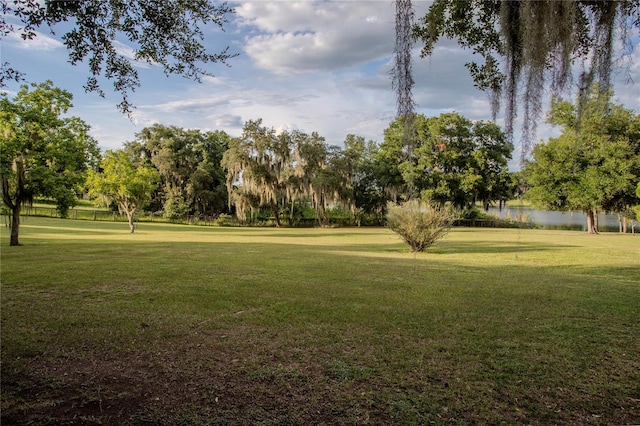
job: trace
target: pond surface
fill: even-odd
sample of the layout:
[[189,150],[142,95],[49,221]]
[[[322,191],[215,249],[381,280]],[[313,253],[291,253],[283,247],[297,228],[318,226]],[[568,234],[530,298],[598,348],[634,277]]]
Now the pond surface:
[[[579,212],[566,212],[539,210],[527,207],[511,207],[507,206],[500,210],[498,208],[490,207],[487,213],[503,219],[517,220],[524,215],[532,223],[546,229],[558,229],[581,230],[586,231],[587,227],[587,223],[586,214]],[[613,214],[598,214],[598,227],[599,231],[618,232],[619,228],[617,215]],[[636,232],[640,231],[636,224]]]

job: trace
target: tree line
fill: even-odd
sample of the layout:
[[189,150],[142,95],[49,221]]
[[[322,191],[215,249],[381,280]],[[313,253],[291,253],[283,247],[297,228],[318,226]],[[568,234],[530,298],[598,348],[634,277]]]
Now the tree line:
[[587,212],[590,232],[597,232],[597,211],[623,212],[640,203],[636,188],[640,180],[640,116],[618,104],[601,99],[597,87],[579,116],[573,103],[554,97],[547,121],[562,128],[562,135],[537,146],[523,171],[514,173],[507,169],[514,147],[499,126],[490,122],[472,121],[456,113],[444,113],[436,117],[412,116],[416,139],[410,151],[403,142],[404,116],[390,123],[380,144],[356,135],[347,135],[341,146],[328,144],[321,135],[297,130],[279,132],[262,124],[261,119],[247,121],[240,137],[233,137],[222,131],[201,131],[157,124],[141,130],[133,141],[126,142],[121,149],[100,154],[95,140],[89,136],[89,126],[78,118],[64,116],[71,106],[71,94],[47,82],[23,87],[11,100],[5,93],[0,96],[0,167],[3,201],[11,218],[11,245],[17,245],[21,206],[39,196],[53,199],[63,217],[82,194],[88,194],[127,215],[133,233],[135,215],[144,209],[161,213],[170,220],[188,215],[211,216],[234,213],[240,223],[254,221],[260,216],[270,217],[278,227],[285,221],[292,225],[310,214],[319,226],[328,224],[330,208],[340,208],[348,213],[352,224],[383,224],[387,203],[419,198],[454,207],[461,217],[473,215],[477,205],[488,206],[504,202],[526,192],[526,196],[544,208]]

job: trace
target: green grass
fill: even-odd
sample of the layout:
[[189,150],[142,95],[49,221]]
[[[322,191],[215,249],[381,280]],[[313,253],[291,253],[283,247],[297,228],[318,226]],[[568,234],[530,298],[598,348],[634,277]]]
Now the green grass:
[[2,424],[431,424],[640,424],[640,236],[609,234],[590,236],[580,232],[503,229],[454,229],[447,238],[427,252],[413,256],[393,232],[379,228],[297,229],[202,227],[142,222],[134,235],[121,223],[81,221],[27,217],[22,222],[20,247],[8,247],[7,229],[1,235]]

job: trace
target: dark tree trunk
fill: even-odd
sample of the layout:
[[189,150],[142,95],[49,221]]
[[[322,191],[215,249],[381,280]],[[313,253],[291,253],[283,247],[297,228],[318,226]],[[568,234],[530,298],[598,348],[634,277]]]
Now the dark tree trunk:
[[328,214],[327,214],[324,196],[321,196],[321,204],[322,214],[323,224],[324,226],[328,226],[329,224]]
[[587,219],[587,232],[590,234],[598,234],[597,214],[594,208],[586,211]]
[[16,204],[12,209],[12,217],[10,223],[11,227],[10,232],[10,246],[19,246],[19,236],[20,214],[21,208],[20,204],[16,203]]
[[276,227],[280,227],[281,225],[279,216],[278,212],[278,208],[274,200],[271,200],[270,203],[271,209],[276,221]]
[[312,201],[315,214],[316,218],[316,221],[318,226],[322,226],[321,215],[320,216],[319,203],[317,199],[315,193],[313,196],[313,201]]

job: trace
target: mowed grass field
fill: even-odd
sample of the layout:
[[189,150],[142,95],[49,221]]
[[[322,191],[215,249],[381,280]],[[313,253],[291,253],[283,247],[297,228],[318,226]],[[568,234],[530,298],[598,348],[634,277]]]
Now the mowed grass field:
[[3,227],[1,246],[1,298],[2,424],[145,425],[472,424],[640,424],[640,235],[601,234],[593,237],[580,232],[459,228],[426,253],[413,255],[395,234],[384,228],[295,229],[200,227],[145,223],[130,235],[125,224],[25,217],[21,229],[21,247],[8,247],[8,230]]

